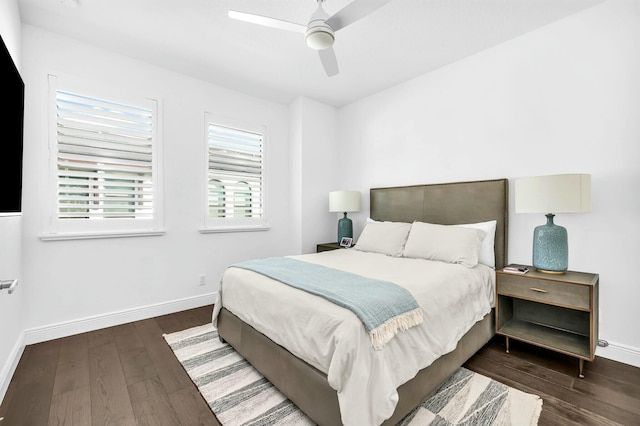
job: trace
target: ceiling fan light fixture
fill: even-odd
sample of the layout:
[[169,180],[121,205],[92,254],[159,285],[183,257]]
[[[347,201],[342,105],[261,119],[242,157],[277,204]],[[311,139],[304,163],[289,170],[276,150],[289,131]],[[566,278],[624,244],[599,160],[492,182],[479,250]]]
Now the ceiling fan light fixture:
[[[318,3],[316,10],[312,13],[306,26],[298,23],[256,14],[230,10],[228,14],[230,18],[284,30],[305,34],[305,41],[308,47],[318,51],[318,55],[328,77],[338,74],[339,70],[335,53],[332,47],[335,41],[334,32],[339,30],[363,18],[391,1],[392,0],[354,0],[334,14],[329,16],[322,6],[325,0],[314,0]],[[87,1],[85,0],[57,0],[62,1]]]
[[305,40],[307,45],[311,48],[317,50],[323,50],[328,48],[332,46],[334,42],[334,36],[333,31],[324,27],[320,26],[318,27],[310,28],[305,35]]

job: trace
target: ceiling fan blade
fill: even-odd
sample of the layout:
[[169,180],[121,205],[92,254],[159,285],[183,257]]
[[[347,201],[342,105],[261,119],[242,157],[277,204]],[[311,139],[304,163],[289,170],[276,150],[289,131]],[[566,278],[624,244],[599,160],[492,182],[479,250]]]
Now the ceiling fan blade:
[[390,2],[392,0],[355,0],[349,4],[326,20],[334,31],[337,31],[353,23],[380,8]]
[[237,11],[229,11],[228,15],[230,18],[247,22],[284,30],[296,32],[304,34],[307,28],[306,25],[291,22],[269,17]]
[[338,68],[337,59],[333,48],[329,46],[329,48],[318,51],[320,58],[322,64],[328,77],[331,77],[338,74],[339,70]]

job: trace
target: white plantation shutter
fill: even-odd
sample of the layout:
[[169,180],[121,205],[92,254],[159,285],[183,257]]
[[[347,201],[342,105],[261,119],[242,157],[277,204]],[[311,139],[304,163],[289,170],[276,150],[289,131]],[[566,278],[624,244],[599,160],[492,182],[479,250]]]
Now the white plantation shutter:
[[89,238],[134,235],[156,235],[161,233],[161,199],[160,160],[159,101],[141,96],[136,96],[121,89],[111,90],[100,84],[96,92],[94,87],[50,76],[51,125],[50,130],[50,176],[51,180],[50,217],[42,239],[73,238]]
[[258,126],[248,130],[246,126],[221,125],[211,117],[207,116],[207,221],[210,226],[264,226],[264,130]]
[[152,110],[115,103],[57,90],[57,130],[58,152],[57,157],[58,199],[58,219],[80,218],[153,218],[153,167]]

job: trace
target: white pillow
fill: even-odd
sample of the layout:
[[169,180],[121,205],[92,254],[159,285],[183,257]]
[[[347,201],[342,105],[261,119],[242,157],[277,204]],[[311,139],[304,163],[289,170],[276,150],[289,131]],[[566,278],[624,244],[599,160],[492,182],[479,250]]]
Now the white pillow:
[[459,264],[471,268],[477,265],[482,242],[485,235],[485,231],[473,228],[468,228],[452,225],[443,225],[420,222],[413,222],[403,253],[404,257],[415,258],[421,258]]
[[493,220],[491,221],[468,224],[462,224],[457,226],[484,230],[486,234],[482,242],[479,257],[479,262],[492,268],[495,268],[495,250],[494,246],[497,221]]
[[376,222],[367,222],[354,248],[361,251],[380,253],[396,257],[402,256],[403,250],[410,230],[412,225],[410,223],[398,222]]

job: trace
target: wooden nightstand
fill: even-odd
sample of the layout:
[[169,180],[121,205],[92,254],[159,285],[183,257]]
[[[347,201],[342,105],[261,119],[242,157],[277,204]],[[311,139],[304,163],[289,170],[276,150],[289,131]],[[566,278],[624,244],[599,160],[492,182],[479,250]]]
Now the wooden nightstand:
[[341,247],[338,242],[334,242],[332,243],[327,243],[317,244],[317,252],[329,251],[331,250],[340,249]]
[[579,358],[579,377],[583,378],[584,360],[592,361],[595,357],[595,351],[598,341],[598,294],[599,274],[569,271],[564,274],[548,274],[539,272],[530,266],[528,274],[516,274],[497,270],[496,275],[496,333],[506,337],[506,351],[509,352],[509,339],[511,338]]

